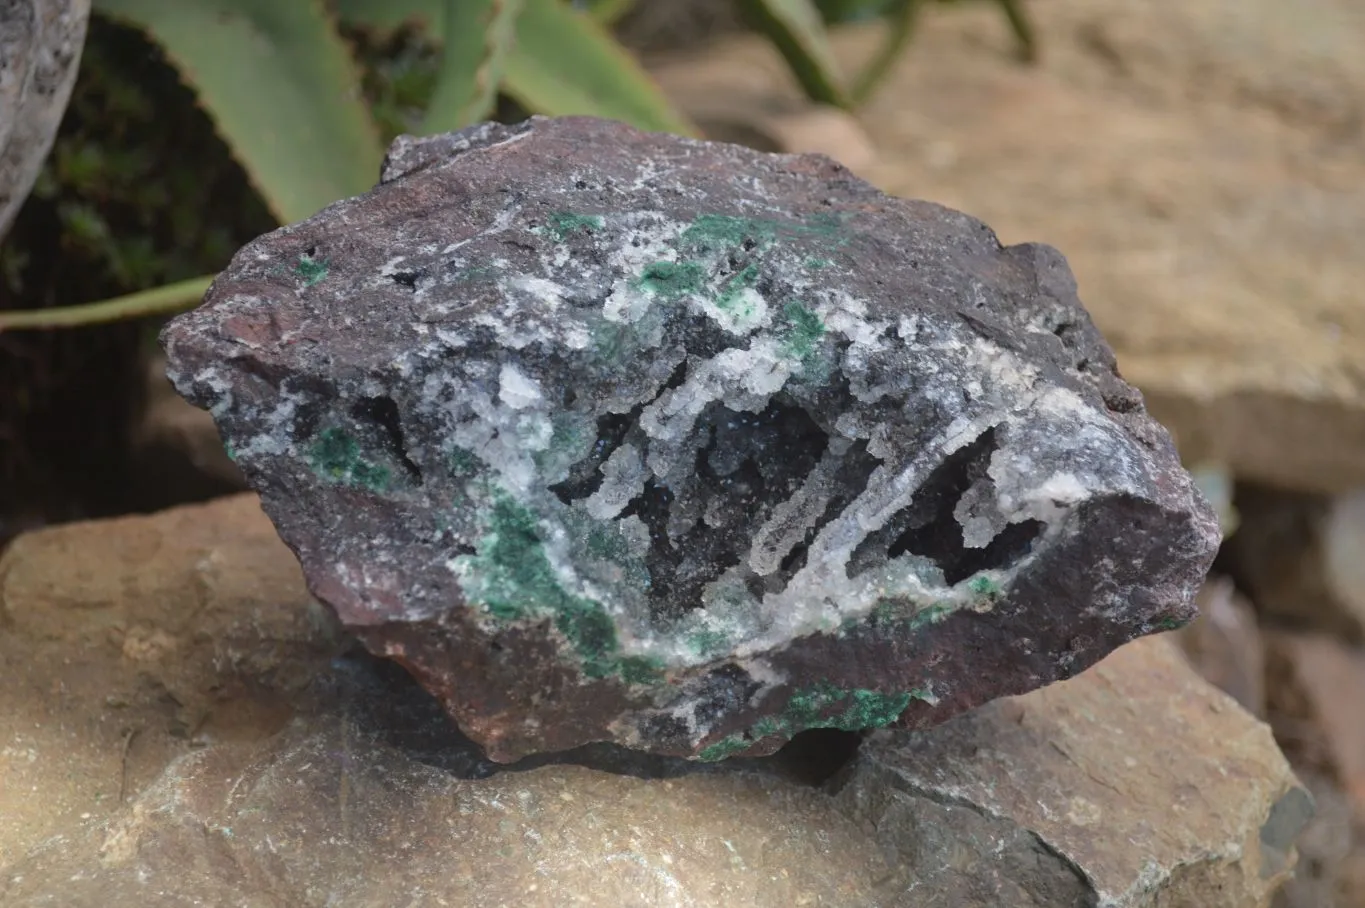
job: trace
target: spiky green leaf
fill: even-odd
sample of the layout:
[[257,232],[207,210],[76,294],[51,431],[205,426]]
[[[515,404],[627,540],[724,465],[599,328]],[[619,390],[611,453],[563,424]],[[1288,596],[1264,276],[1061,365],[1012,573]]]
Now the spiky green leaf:
[[823,20],[828,24],[833,24],[868,20],[884,15],[886,10],[894,0],[813,0]]
[[[562,0],[526,0],[517,22],[517,40],[507,58],[502,90],[531,112],[549,115],[591,115],[622,121],[646,129],[696,136],[697,128],[675,108],[639,63],[592,16],[575,10]],[[433,34],[440,34],[445,25],[444,0],[336,0],[337,10],[344,21],[386,29],[408,22],[420,22]]]
[[635,4],[635,0],[586,0],[586,11],[599,22],[609,26],[614,24],[628,14]]
[[1039,55],[1038,44],[1031,21],[1024,10],[1022,0],[997,0],[1018,42],[1018,51],[1021,59],[1027,62],[1037,62]]
[[794,75],[811,100],[849,109],[851,101],[844,87],[838,64],[831,49],[821,12],[812,0],[738,0],[745,17],[768,36],[785,58]]
[[237,159],[276,217],[285,223],[301,220],[336,200],[366,191],[376,180],[383,153],[376,128],[361,98],[358,70],[320,0],[95,0],[94,10],[145,30],[162,48],[200,100]]
[[523,5],[522,0],[445,0],[446,9],[441,69],[435,90],[423,123],[423,133],[428,134],[456,130],[488,118],[494,108],[508,53],[515,44],[517,19]]
[[505,91],[524,106],[533,111],[556,115],[582,114],[617,119],[644,129],[693,135],[698,131],[671,103],[644,69],[602,26],[587,15],[575,11],[559,0],[528,0],[518,27],[518,47],[509,61]]
[[339,18],[344,22],[389,31],[408,23],[420,24],[428,34],[439,35],[443,33],[445,18],[445,0],[334,0],[333,6]]
[[858,105],[864,103],[889,72],[910,41],[913,34],[919,10],[920,0],[894,0],[883,7],[882,13],[888,20],[886,32],[881,46],[871,59],[857,75],[849,94],[853,104]]

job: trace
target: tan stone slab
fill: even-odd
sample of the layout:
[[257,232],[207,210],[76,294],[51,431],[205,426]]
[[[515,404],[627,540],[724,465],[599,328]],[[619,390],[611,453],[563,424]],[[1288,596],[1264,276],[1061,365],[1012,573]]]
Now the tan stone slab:
[[158,775],[172,755],[212,741],[279,728],[290,716],[288,699],[331,655],[337,640],[332,617],[307,594],[297,562],[281,542],[251,493],[156,514],[52,527],[18,537],[0,558],[0,860],[0,867],[46,839],[101,822]]
[[1150,637],[1124,646],[1085,674],[1021,697],[998,700],[925,733],[877,732],[863,747],[839,794],[853,812],[875,826],[905,872],[901,882],[923,908],[1082,905],[1104,908],[1247,908],[1266,905],[1294,867],[1293,843],[1312,813],[1311,799],[1294,777],[1267,726],[1251,718],[1233,700],[1200,680],[1167,637]]
[[0,897],[7,906],[38,906],[57,893],[69,908],[150,908],[191,904],[269,906],[487,906],[501,908],[689,908],[821,906],[898,907],[877,891],[889,871],[875,843],[822,794],[753,772],[708,773],[674,779],[643,779],[563,764],[473,781],[452,776],[337,720],[306,722],[253,753],[216,748],[180,759],[129,811],[75,848],[41,850],[10,874],[22,877],[8,887],[0,869]]
[[1291,868],[1307,802],[1265,727],[1194,675],[1165,639],[1150,638],[1120,650],[1087,673],[1025,696],[996,702],[928,732],[879,735],[831,791],[800,783],[775,760],[696,764],[600,749],[567,758],[592,765],[493,766],[454,730],[435,702],[394,666],[353,655],[333,659],[333,635],[305,591],[296,565],[249,494],[153,515],[48,528],[17,539],[0,562],[0,741],[13,742],[0,755],[0,905],[118,908],[201,904],[249,906],[590,905],[708,908],[814,905],[898,908],[1073,905],[1214,908],[1263,904]]
[[[1124,375],[1144,389],[1154,413],[1171,427],[1188,461],[1223,461],[1240,475],[1300,488],[1338,489],[1365,484],[1365,84],[1365,14],[1351,0],[1317,0],[1289,5],[1269,0],[1128,3],[1123,0],[1047,0],[1030,5],[1046,42],[1043,66],[1026,70],[1014,63],[1002,21],[991,5],[929,10],[915,44],[860,116],[877,154],[859,173],[890,192],[941,202],[985,219],[1006,243],[1039,240],[1061,248],[1076,270],[1083,300],[1118,353]],[[702,58],[661,62],[654,68],[666,89],[719,136],[793,105],[797,93],[773,51],[760,41],[741,39],[723,43]],[[874,29],[848,29],[835,43],[844,62],[866,59],[879,36]]]

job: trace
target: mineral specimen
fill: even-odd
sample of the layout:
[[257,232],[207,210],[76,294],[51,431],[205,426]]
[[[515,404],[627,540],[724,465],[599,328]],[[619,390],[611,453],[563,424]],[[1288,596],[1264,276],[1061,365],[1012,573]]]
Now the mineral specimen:
[[1047,245],[1002,246],[983,223],[939,206],[887,197],[823,156],[783,156],[638,131],[606,120],[540,118],[393,145],[379,187],[245,246],[195,311],[174,319],[163,336],[176,389],[212,413],[229,448],[320,598],[373,650],[402,662],[495,761],[597,741],[706,760],[771,752],[802,728],[930,725],[978,704],[1075,674],[1130,638],[1183,624],[1220,538],[1215,519],[1081,306],[1065,260]]

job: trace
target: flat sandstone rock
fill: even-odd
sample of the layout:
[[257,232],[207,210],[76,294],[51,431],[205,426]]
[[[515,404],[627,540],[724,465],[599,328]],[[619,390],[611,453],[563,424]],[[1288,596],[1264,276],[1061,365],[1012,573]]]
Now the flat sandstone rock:
[[373,650],[403,663],[495,761],[606,740],[657,753],[714,759],[771,752],[804,727],[930,726],[975,705],[1076,674],[1128,639],[1190,620],[1193,595],[1219,543],[1217,523],[1079,303],[1067,263],[1050,246],[1001,246],[986,224],[936,205],[889,198],[822,156],[782,156],[646,133],[603,120],[575,118],[476,127],[459,134],[395,143],[377,189],[247,245],[209,291],[204,305],[165,329],[170,376],[184,397],[212,412],[226,443],[318,595]]
[[1156,636],[1123,648],[1078,678],[1018,698],[1002,699],[927,732],[877,732],[832,786],[842,807],[874,829],[915,908],[966,908],[1084,906],[1123,908],[1265,906],[1294,870],[1297,840],[1315,811],[1313,799],[1294,777],[1267,726],[1252,719],[1233,700],[1198,680],[1169,640]]
[[1296,840],[1314,807],[1265,727],[1196,676],[1165,641],[1156,637],[1122,649],[1080,677],[1026,696],[1002,700],[925,732],[882,732],[826,790],[799,785],[737,761],[649,778],[566,763],[471,778],[431,764],[430,756],[393,742],[423,736],[441,718],[354,666],[337,672],[338,695],[263,741],[208,745],[173,760],[156,781],[105,819],[73,823],[0,871],[0,899],[7,908],[155,908],[190,905],[298,906],[616,906],[784,908],[821,905],[866,908],[1263,908],[1294,869]]
[[822,789],[792,778],[797,747],[775,759],[703,764],[597,746],[505,767],[490,764],[402,671],[350,649],[338,654],[330,625],[314,620],[299,567],[249,494],[147,515],[61,525],[23,535],[0,558],[0,809],[0,905],[10,908],[181,908],[185,906],[597,906],[643,908],[790,908],[800,905],[869,908],[1246,908],[1266,905],[1292,867],[1296,835],[1320,857],[1341,849],[1348,808],[1328,800],[1310,832],[1300,832],[1310,805],[1267,729],[1189,669],[1160,634],[1123,647],[1077,678],[986,706],[928,730],[878,731]]

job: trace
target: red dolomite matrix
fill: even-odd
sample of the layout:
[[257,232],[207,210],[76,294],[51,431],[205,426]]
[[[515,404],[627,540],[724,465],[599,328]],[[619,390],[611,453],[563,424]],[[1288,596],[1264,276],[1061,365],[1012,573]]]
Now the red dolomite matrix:
[[926,727],[981,703],[1074,675],[1129,639],[1183,624],[1220,539],[1216,520],[1083,309],[1064,258],[1047,245],[1002,246],[986,224],[937,205],[888,197],[822,156],[785,156],[643,132],[596,118],[537,119],[394,144],[380,186],[245,246],[196,310],[175,319],[162,335],[176,388],[212,416],[316,594],[373,650],[403,663],[495,761],[599,741],[706,760],[770,753],[802,728]]

